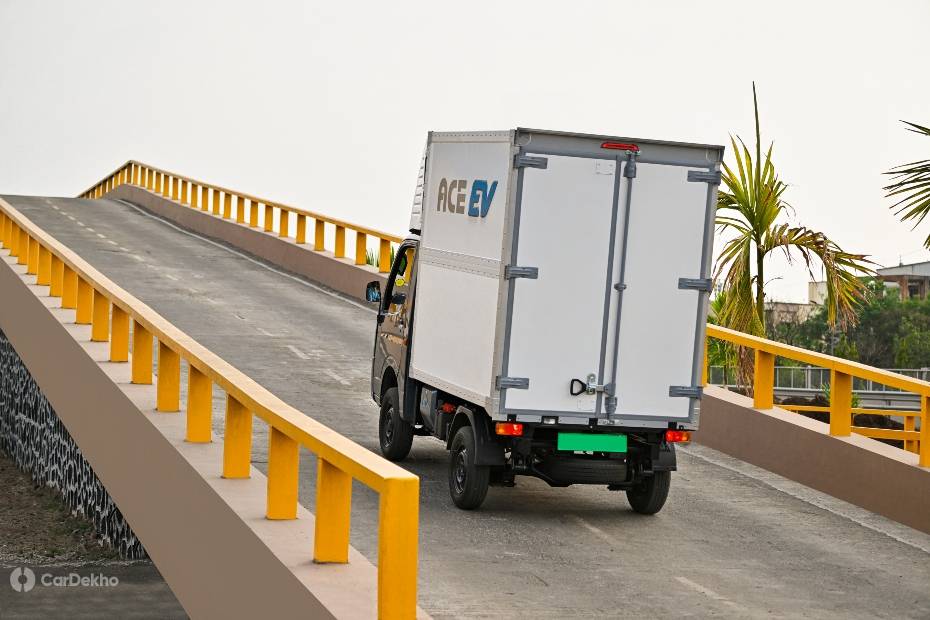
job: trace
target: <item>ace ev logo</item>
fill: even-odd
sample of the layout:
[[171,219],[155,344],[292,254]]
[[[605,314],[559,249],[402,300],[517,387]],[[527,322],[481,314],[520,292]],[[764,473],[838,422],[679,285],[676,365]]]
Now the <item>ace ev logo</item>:
[[29,592],[34,588],[36,581],[35,573],[30,568],[26,567],[23,568],[17,567],[10,573],[10,583],[14,591],[19,592]]
[[474,179],[469,192],[468,183],[465,179],[450,179],[442,178],[439,183],[437,201],[437,210],[451,213],[462,214],[466,213],[466,195],[468,195],[467,208],[467,216],[485,218],[488,213],[498,185],[498,181],[489,182],[483,179]]

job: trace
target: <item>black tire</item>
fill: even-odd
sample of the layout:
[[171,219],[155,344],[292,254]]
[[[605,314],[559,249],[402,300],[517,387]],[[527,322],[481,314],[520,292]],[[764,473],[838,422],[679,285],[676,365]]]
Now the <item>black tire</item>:
[[397,387],[388,389],[382,397],[379,424],[379,438],[381,451],[384,457],[392,461],[400,461],[407,457],[411,449],[414,433],[414,427],[402,419]]
[[490,476],[490,468],[486,466],[475,466],[476,446],[474,432],[470,425],[459,428],[452,440],[449,476],[449,482],[450,494],[456,506],[461,509],[470,510],[477,508],[482,504],[488,492]]
[[671,471],[660,471],[645,479],[638,485],[626,491],[628,501],[635,512],[646,515],[653,515],[659,512],[665,504],[670,490]]

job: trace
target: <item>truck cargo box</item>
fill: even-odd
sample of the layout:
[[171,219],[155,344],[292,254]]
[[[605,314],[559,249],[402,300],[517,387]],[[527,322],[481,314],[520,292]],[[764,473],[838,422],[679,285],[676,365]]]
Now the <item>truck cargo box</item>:
[[711,267],[714,213],[723,147],[627,138],[519,129],[506,132],[430,133],[422,174],[422,191],[410,227],[420,233],[414,329],[411,340],[410,377],[484,407],[492,418],[531,422],[555,418],[560,423],[664,427],[670,422],[694,426],[699,407],[701,370]]

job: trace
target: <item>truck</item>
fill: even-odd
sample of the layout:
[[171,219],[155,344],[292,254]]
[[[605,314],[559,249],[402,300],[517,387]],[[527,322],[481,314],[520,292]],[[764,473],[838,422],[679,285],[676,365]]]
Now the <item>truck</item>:
[[451,499],[461,510],[480,507],[490,486],[514,486],[517,475],[537,477],[555,488],[584,483],[624,492],[634,512],[655,515],[665,504],[676,465],[675,443],[687,442],[698,427],[716,200],[723,146],[519,128],[507,131],[430,132],[420,169],[408,236],[398,247],[383,290],[379,280],[368,283],[364,297],[378,308],[370,391],[380,409],[379,440],[383,456],[397,462],[408,456],[415,435],[441,439],[450,453],[448,476]]

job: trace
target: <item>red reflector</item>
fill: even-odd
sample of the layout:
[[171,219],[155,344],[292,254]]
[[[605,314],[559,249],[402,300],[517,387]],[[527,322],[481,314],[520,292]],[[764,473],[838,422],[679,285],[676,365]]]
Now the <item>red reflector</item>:
[[666,431],[665,438],[668,443],[683,443],[691,441],[691,435],[690,431],[670,429]]
[[450,403],[444,403],[441,407],[441,411],[448,414],[454,412],[456,408],[454,404]]
[[606,149],[618,150],[631,151],[637,152],[641,149],[635,144],[627,143],[612,142],[608,141],[601,144],[601,148]]
[[497,422],[495,431],[497,435],[518,436],[522,436],[523,432],[523,423]]

